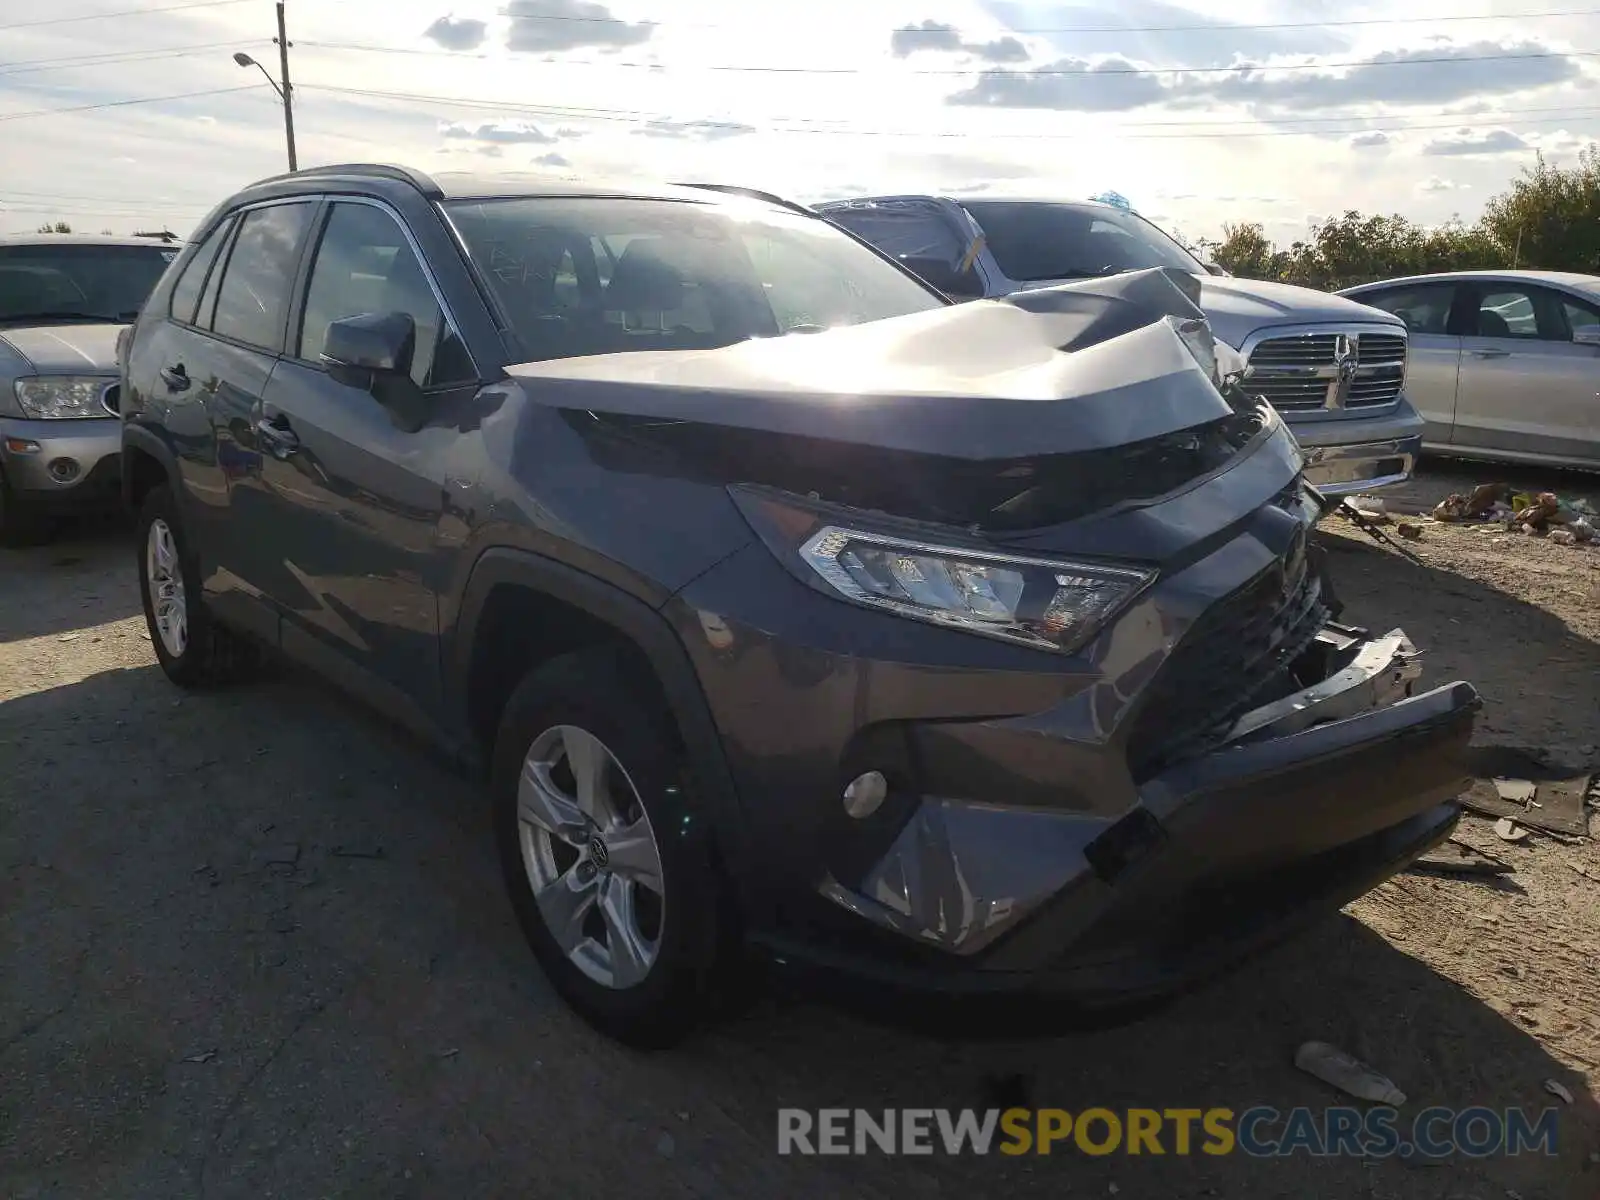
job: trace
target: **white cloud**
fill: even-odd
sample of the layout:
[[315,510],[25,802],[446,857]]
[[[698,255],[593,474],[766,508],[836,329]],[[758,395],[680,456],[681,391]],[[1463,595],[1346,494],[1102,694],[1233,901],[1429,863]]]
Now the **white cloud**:
[[1470,185],[1456,181],[1434,176],[1419,183],[1416,190],[1421,193],[1432,194],[1466,190],[1470,190]]
[[1493,155],[1519,152],[1529,149],[1529,143],[1522,137],[1508,130],[1500,129],[1477,131],[1464,128],[1452,134],[1435,138],[1424,144],[1420,153],[1427,156]]
[[[1224,221],[1263,220],[1275,237],[1305,236],[1295,214],[1379,210],[1436,221],[1504,189],[1537,148],[1555,160],[1600,137],[1597,70],[1564,50],[1592,39],[1592,19],[1263,30],[1246,26],[1383,17],[1370,1],[1337,9],[1283,0],[1031,0],[918,0],[896,10],[849,0],[817,0],[781,18],[733,0],[344,0],[289,7],[301,163],[389,159],[427,169],[519,167],[742,183],[802,198],[909,190],[1079,197],[1114,188],[1193,237],[1214,234]],[[50,163],[0,182],[0,231],[32,228],[47,218],[121,229],[163,222],[185,234],[216,202],[247,182],[285,169],[282,108],[258,72],[233,65],[235,47],[274,64],[270,11],[249,3],[105,20],[91,45],[81,24],[7,31],[0,115],[245,86],[256,90],[4,122],[7,163]],[[22,65],[112,49],[126,55],[221,43],[179,58],[18,71]],[[936,44],[896,54],[891,31],[927,19],[954,32],[926,34]],[[1541,46],[1557,57],[1415,64],[1413,58],[1515,51]],[[1012,37],[1034,54],[1027,63],[995,64],[979,52]],[[1523,142],[1441,154],[1466,131],[1476,139],[1497,131]],[[1460,15],[1447,0],[1414,0],[1407,18]],[[1495,0],[1497,13],[1547,11],[1547,0]],[[1017,31],[1085,26],[1122,32],[1058,36]],[[1155,66],[1185,68],[1181,74],[1115,74]],[[1040,74],[1066,63],[1086,74]],[[1381,61],[1384,66],[1292,66]],[[1249,61],[1252,71],[1210,70]],[[1443,175],[1449,190],[1422,190]]]

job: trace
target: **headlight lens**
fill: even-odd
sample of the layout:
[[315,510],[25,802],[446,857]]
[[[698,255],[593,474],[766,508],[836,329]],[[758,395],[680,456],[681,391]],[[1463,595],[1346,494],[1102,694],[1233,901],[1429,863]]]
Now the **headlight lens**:
[[922,620],[1065,653],[1077,649],[1156,577],[1155,570],[1017,557],[907,540],[865,530],[826,525],[800,547],[800,557],[833,591],[851,601]]
[[41,376],[18,379],[15,384],[15,395],[24,415],[32,418],[61,419],[106,417],[110,415],[101,403],[100,398],[105,388],[114,381],[103,377],[57,376]]

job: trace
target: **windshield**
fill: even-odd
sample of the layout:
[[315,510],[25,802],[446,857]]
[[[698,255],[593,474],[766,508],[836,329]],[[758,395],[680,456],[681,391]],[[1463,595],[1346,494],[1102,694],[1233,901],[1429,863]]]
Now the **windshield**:
[[115,322],[132,321],[178,251],[177,247],[80,244],[39,244],[0,246],[0,321],[46,319],[57,316],[67,319],[102,319]]
[[1144,219],[1116,209],[1099,206],[1025,202],[963,202],[983,230],[987,246],[1005,275],[1018,282],[1098,276],[1156,267],[1170,267],[1193,273],[1204,273],[1204,266],[1178,243]]
[[448,202],[444,207],[531,361],[632,351],[710,349],[753,338],[809,332],[889,318],[943,306],[946,301],[829,224],[753,204],[705,205],[673,200],[520,198]]

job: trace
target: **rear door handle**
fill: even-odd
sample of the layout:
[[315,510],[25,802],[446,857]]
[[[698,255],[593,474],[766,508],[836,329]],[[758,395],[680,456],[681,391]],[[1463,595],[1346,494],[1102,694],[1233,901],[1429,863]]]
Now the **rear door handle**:
[[1495,359],[1508,357],[1513,353],[1508,350],[1495,348],[1485,348],[1471,351],[1475,356],[1482,359]]
[[191,381],[182,363],[173,366],[162,368],[159,373],[162,380],[166,385],[169,391],[174,393],[186,391],[191,385]]
[[300,441],[284,417],[280,416],[272,418],[263,418],[256,423],[256,431],[270,453],[276,458],[285,459],[299,449]]

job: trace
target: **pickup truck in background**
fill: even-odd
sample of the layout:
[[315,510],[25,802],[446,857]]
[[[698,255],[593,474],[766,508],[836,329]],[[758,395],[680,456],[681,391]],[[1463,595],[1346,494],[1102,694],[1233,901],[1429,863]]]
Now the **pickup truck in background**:
[[952,298],[991,298],[1083,279],[1155,267],[1178,268],[1202,280],[1201,306],[1216,337],[1246,359],[1246,390],[1269,401],[1285,419],[1305,455],[1307,480],[1329,495],[1373,491],[1408,480],[1420,455],[1424,421],[1405,396],[1408,330],[1395,315],[1347,299],[1296,286],[1234,278],[1215,265],[1205,263],[1153,224],[1125,207],[1092,201],[1067,202],[898,195],[832,201],[814,206],[824,217],[892,256]]

